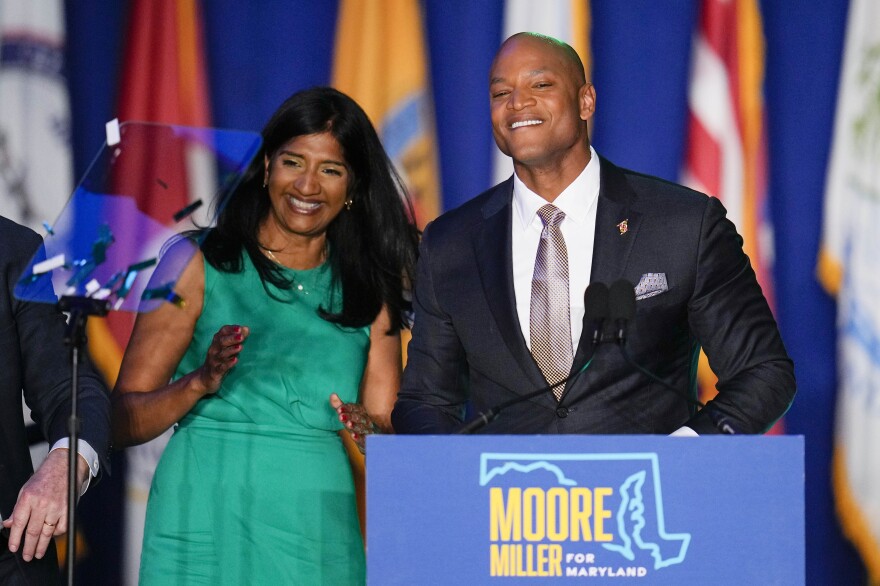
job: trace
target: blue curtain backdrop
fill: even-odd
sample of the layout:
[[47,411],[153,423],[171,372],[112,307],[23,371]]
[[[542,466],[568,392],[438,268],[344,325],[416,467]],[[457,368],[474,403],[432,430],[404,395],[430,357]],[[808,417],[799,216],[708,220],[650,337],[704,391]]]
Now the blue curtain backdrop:
[[[865,576],[856,555],[841,535],[834,514],[829,471],[835,402],[834,303],[819,287],[814,277],[826,165],[829,152],[847,8],[846,0],[776,0],[762,2],[767,52],[766,96],[770,144],[770,199],[776,231],[776,280],[779,324],[788,349],[795,362],[799,393],[785,421],[789,433],[806,435],[807,575],[811,584],[860,584]],[[675,180],[681,163],[686,122],[686,94],[691,38],[699,7],[696,0],[592,0],[593,76],[599,98],[593,143],[599,152],[618,164]],[[329,82],[337,6],[333,0],[203,0],[212,109],[216,127],[257,130],[281,101],[296,89]],[[440,149],[444,209],[455,207],[489,186],[491,141],[485,80],[493,54],[500,41],[503,0],[425,0],[424,7]],[[115,116],[126,3],[93,0],[67,2],[69,76],[73,117],[73,139],[76,175],[81,175],[103,141],[104,123]],[[83,502],[84,523],[89,530],[90,558],[83,572],[84,583],[113,583],[118,564],[119,481],[124,470],[118,465],[113,479],[98,486]],[[785,528],[767,527],[785,536]]]

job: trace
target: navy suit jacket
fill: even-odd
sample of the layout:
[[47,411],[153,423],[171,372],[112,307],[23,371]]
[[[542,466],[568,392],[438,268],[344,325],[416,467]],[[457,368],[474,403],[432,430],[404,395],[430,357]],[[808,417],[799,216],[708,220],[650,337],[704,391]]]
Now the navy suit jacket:
[[[22,393],[49,445],[68,435],[67,423],[71,410],[70,400],[71,382],[70,349],[64,344],[65,318],[54,305],[20,301],[12,295],[18,280],[41,243],[40,237],[31,230],[0,216],[0,512],[4,519],[9,517],[23,485],[33,473],[21,404]],[[80,438],[88,442],[99,454],[102,472],[109,468],[109,441],[110,437],[109,400],[105,385],[87,363],[80,363],[78,411],[81,425]]]
[[[633,361],[678,388],[678,394],[656,383],[628,364],[615,344],[599,344],[589,368],[570,383],[560,404],[549,392],[506,408],[483,433],[630,433],[667,434],[686,424],[701,434],[719,432],[707,410],[717,409],[739,433],[762,433],[787,411],[795,393],[793,366],[735,228],[718,200],[661,179],[622,169],[602,158],[591,281],[609,284],[623,277],[635,284],[646,273],[666,273],[668,291],[637,302],[636,317],[629,323],[627,349]],[[400,393],[392,417],[396,433],[449,433],[461,426],[468,402],[477,413],[548,385],[527,347],[519,325],[514,296],[511,253],[512,177],[428,225],[421,243],[414,298],[415,323]],[[719,395],[703,410],[695,413],[683,396],[696,397],[695,372],[701,345],[719,379]],[[585,327],[573,361],[573,371],[583,366],[593,353],[589,327]],[[626,219],[626,233],[617,226]]]

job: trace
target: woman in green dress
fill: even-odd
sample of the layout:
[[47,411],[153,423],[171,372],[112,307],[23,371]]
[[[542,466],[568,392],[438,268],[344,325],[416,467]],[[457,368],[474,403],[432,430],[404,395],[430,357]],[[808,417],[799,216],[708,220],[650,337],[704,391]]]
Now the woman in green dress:
[[[155,473],[148,503],[140,574],[141,584],[363,584],[364,558],[351,470],[339,433],[345,425],[362,448],[365,432],[375,428],[390,432],[390,416],[400,379],[400,330],[405,320],[404,283],[411,284],[418,239],[398,179],[366,114],[352,99],[331,88],[315,88],[294,94],[276,111],[263,130],[263,148],[178,280],[174,290],[187,302],[182,308],[169,304],[138,317],[112,398],[115,446],[122,447],[147,441],[177,425]],[[184,240],[171,247],[168,255],[183,254],[192,241]]]

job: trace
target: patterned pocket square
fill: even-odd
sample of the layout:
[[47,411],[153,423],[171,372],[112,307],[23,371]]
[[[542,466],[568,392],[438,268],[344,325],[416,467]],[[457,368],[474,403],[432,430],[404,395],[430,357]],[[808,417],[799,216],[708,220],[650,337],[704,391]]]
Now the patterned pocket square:
[[646,273],[641,276],[640,280],[635,289],[636,300],[641,300],[656,296],[667,291],[668,289],[667,279],[665,273]]

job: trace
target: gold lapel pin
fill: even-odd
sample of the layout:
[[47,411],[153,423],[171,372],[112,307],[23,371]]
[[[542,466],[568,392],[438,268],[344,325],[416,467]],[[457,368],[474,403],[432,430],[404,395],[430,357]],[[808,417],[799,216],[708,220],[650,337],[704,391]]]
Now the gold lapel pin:
[[619,230],[619,234],[622,235],[626,234],[628,231],[628,219],[624,219],[623,221],[616,225]]

